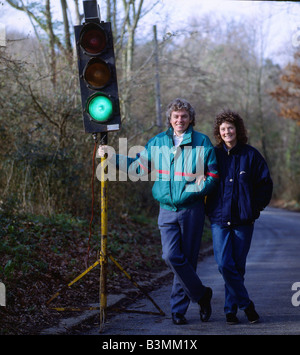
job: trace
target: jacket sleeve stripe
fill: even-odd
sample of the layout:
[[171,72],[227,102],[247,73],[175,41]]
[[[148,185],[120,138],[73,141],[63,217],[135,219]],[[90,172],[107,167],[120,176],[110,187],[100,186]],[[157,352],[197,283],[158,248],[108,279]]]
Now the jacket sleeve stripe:
[[166,170],[158,170],[156,171],[160,174],[170,174],[170,172]]
[[220,175],[216,174],[210,172],[207,172],[206,175],[208,175],[214,178],[218,178],[217,179],[220,177],[218,176]]

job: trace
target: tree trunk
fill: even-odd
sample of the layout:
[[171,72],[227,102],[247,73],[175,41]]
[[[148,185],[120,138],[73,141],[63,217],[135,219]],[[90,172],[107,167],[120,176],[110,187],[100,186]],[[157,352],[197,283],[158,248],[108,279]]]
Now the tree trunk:
[[64,32],[65,43],[66,49],[68,62],[72,63],[72,48],[70,36],[69,26],[69,22],[67,12],[67,4],[66,0],[61,0],[62,14],[63,14]]
[[53,30],[51,13],[50,6],[50,0],[46,0],[45,8],[46,8],[45,14],[46,16],[47,27],[47,31],[49,38],[49,55],[50,59],[51,77],[51,81],[54,88],[55,88],[56,84],[56,64],[55,45],[54,34]]

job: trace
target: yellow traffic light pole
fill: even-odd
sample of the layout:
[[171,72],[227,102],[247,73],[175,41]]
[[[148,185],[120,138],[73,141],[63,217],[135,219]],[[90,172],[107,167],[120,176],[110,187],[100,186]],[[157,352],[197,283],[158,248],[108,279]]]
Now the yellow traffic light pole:
[[[107,177],[108,167],[105,161],[107,157],[106,156],[101,159],[101,173],[100,177],[101,185],[101,190],[100,194],[101,202],[101,242],[100,259],[99,257],[100,265],[100,310],[100,332],[104,331],[103,330],[103,325],[106,321],[107,313],[107,274],[108,258],[115,264],[136,287],[142,291],[144,295],[148,298],[159,311],[159,315],[165,315],[165,314],[150,296],[142,289],[133,279],[117,261],[108,253],[107,248],[108,221],[107,212],[108,193],[107,190],[107,181],[105,178],[106,175]],[[107,145],[108,143],[107,133],[101,133],[100,145]],[[93,135],[95,141],[97,141],[97,134]],[[140,313],[157,314],[152,312],[142,312]]]
[[[106,156],[101,159],[101,185],[100,189],[101,207],[101,241],[100,264],[100,332],[102,329],[102,324],[106,321],[107,311],[107,260],[107,230],[108,232],[107,223],[108,220],[107,215],[107,182],[105,178],[105,174],[107,173],[107,165],[105,168],[105,164]],[[107,133],[101,133],[101,144],[107,144]]]

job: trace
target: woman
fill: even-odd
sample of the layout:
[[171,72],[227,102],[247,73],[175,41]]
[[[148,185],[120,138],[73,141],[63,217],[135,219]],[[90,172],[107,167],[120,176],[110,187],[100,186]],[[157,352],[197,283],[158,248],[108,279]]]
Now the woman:
[[257,322],[259,317],[244,285],[244,279],[246,259],[250,247],[254,226],[254,221],[259,217],[260,213],[267,205],[271,198],[273,185],[267,165],[261,154],[254,148],[247,144],[247,134],[243,120],[236,112],[226,111],[221,113],[216,117],[214,127],[214,135],[217,142],[215,149],[219,169],[220,181],[218,189],[207,198],[207,213],[210,219],[213,238],[214,253],[218,268],[225,282],[225,304],[224,308],[227,324],[235,324],[239,322],[236,315],[238,308],[242,309],[251,323]]

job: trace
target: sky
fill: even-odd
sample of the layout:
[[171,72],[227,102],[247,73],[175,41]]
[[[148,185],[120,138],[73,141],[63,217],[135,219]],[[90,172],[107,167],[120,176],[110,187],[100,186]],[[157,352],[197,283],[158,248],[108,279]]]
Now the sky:
[[[200,17],[205,14],[209,14],[214,17],[222,17],[228,19],[234,18],[241,21],[254,19],[261,16],[264,18],[265,29],[268,33],[266,56],[271,57],[273,61],[283,65],[292,55],[296,48],[300,47],[300,2],[278,1],[245,1],[213,0],[160,0],[158,5],[149,13],[144,18],[138,32],[142,37],[151,34],[153,24],[157,24],[159,37],[164,37],[164,32],[174,33],[187,27],[190,20],[194,17]],[[33,34],[33,30],[26,14],[22,12],[12,9],[5,1],[0,1],[0,43],[4,25],[8,33],[14,29],[21,31],[26,35]],[[55,13],[59,14],[60,4],[60,0],[51,0],[52,8]],[[105,0],[97,0],[103,16],[105,10]],[[145,0],[147,9],[155,0]],[[74,1],[68,0],[70,9]],[[82,0],[80,4],[82,8]]]
[[191,18],[197,18],[209,13],[212,17],[241,20],[241,22],[259,18],[263,18],[264,27],[262,32],[267,34],[266,39],[266,56],[271,57],[274,62],[283,65],[290,60],[296,48],[300,48],[300,1],[296,2],[280,1],[244,1],[212,0],[164,0],[163,2],[168,10],[170,17],[169,30],[177,28],[182,28],[187,25]]

